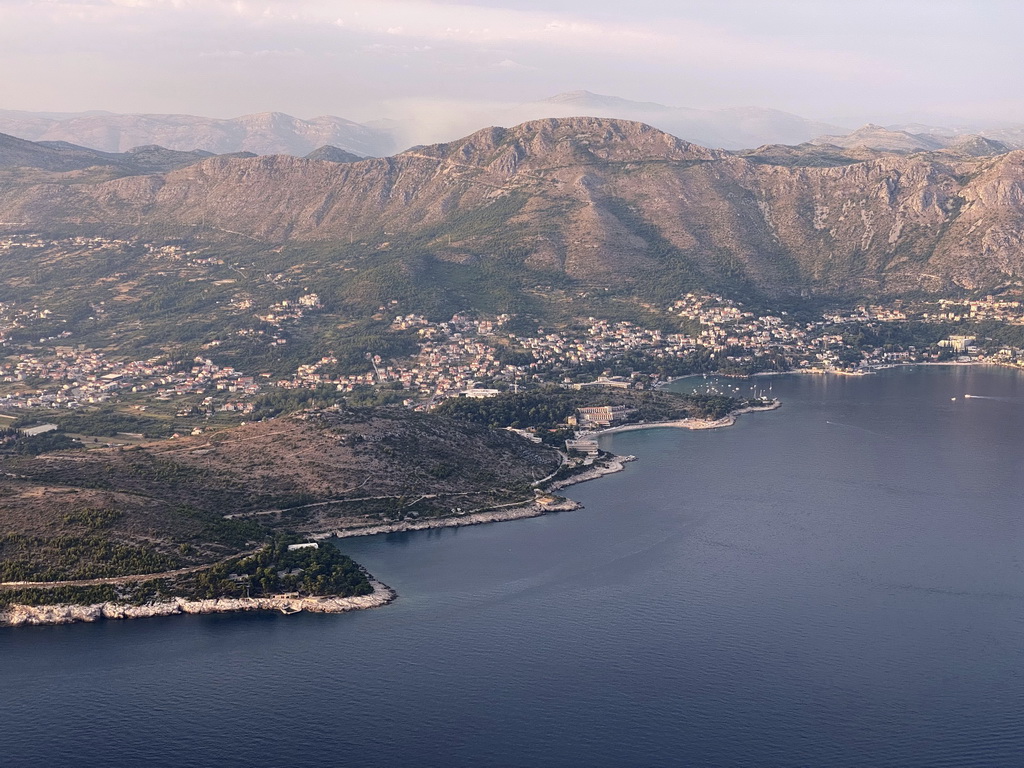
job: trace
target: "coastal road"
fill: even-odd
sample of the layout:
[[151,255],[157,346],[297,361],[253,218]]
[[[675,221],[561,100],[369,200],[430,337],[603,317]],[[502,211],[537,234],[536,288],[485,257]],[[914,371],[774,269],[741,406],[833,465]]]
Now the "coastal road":
[[[285,509],[274,509],[251,512],[233,513],[224,515],[224,519],[230,519],[269,515],[274,515],[297,510],[347,503],[366,501],[398,499],[407,498],[407,495],[382,495],[380,496],[358,497],[332,500],[307,504]],[[405,506],[411,506],[419,501],[428,499],[480,495],[481,491],[473,491],[469,492],[461,492],[426,494],[421,495]],[[497,492],[507,492],[507,489],[497,489]]]

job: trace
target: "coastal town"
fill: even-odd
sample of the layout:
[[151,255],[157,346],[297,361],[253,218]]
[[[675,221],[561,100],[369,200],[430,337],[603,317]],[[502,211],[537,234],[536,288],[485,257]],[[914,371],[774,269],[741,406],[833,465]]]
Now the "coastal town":
[[[690,292],[665,305],[645,304],[641,307],[650,324],[589,316],[524,332],[513,314],[486,315],[467,310],[442,321],[402,309],[396,300],[377,308],[387,331],[415,339],[415,354],[388,357],[369,347],[362,351],[365,364],[357,372],[330,352],[301,363],[285,376],[258,369],[243,370],[217,354],[230,339],[214,338],[203,343],[199,354],[182,359],[172,354],[136,359],[119,353],[115,336],[104,349],[78,342],[76,324],[44,300],[0,302],[0,411],[13,415],[32,410],[85,409],[121,404],[143,411],[162,408],[177,415],[252,415],[260,398],[273,391],[304,390],[331,391],[343,396],[377,389],[388,393],[391,401],[424,411],[453,396],[482,397],[544,385],[650,388],[676,376],[698,373],[737,375],[791,371],[864,375],[882,367],[917,362],[994,363],[1024,367],[1024,348],[976,329],[1024,327],[1024,308],[1019,297],[1006,295],[860,305],[811,318],[751,308],[717,294]],[[280,298],[264,303],[244,292],[233,293],[235,278],[218,277],[226,270],[242,275],[244,267],[184,246],[85,237],[54,240],[32,236],[0,238],[0,251],[19,248],[97,253],[133,251],[143,258],[182,267],[184,275],[199,274],[226,293],[223,312],[250,320],[232,332],[271,347],[286,345],[291,334],[330,315],[321,295],[281,272],[260,277]],[[111,303],[92,302],[88,322],[111,311]]]

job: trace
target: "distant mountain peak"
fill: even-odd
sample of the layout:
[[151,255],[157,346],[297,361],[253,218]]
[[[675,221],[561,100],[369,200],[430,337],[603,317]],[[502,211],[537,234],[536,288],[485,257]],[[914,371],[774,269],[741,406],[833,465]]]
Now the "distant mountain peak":
[[667,106],[661,103],[632,101],[621,97],[598,94],[583,89],[563,93],[509,110],[518,121],[531,118],[554,117],[583,114],[642,121],[687,141],[704,146],[740,149],[769,144],[797,144],[808,141],[816,136],[846,130],[837,126],[814,121],[783,111],[753,106],[706,109]]
[[597,162],[641,162],[654,159],[677,161],[707,160],[721,157],[722,153],[692,144],[642,122],[603,117],[579,116],[530,120],[509,128],[491,127],[480,130],[458,141],[411,149],[400,155],[427,156],[446,162],[509,170],[528,167],[539,160],[543,165]]
[[846,135],[824,135],[813,139],[812,143],[829,145],[846,148],[864,147],[877,150],[901,152],[930,151],[941,149],[949,143],[949,138],[932,135],[915,134],[899,130],[893,130],[876,124],[868,123]]
[[627,109],[651,112],[669,111],[673,108],[654,102],[638,102],[615,96],[598,94],[585,90],[576,90],[557,94],[542,100],[541,104],[549,104],[568,105],[576,107],[596,109]]
[[305,155],[305,159],[326,161],[337,163],[348,163],[360,161],[364,158],[331,145],[324,145]]
[[1010,147],[1002,142],[978,135],[971,134],[959,137],[948,146],[945,151],[970,157],[984,157],[1003,154],[1011,151]]

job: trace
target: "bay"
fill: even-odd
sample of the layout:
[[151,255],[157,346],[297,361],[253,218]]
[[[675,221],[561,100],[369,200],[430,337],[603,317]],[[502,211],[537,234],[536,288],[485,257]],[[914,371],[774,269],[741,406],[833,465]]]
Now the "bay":
[[[567,490],[586,509],[509,523],[345,540],[338,545],[399,592],[399,600],[386,608],[338,616],[260,615],[179,617],[0,631],[0,764],[7,766],[415,765],[584,766],[1002,766],[1019,764],[1024,748],[1024,590],[1022,504],[1024,375],[995,367],[899,368],[869,377],[784,376],[757,380],[785,403],[778,411],[742,416],[732,428],[699,432],[659,428],[604,437],[605,448],[640,458],[621,473]],[[704,380],[687,379],[675,387],[704,386]]]

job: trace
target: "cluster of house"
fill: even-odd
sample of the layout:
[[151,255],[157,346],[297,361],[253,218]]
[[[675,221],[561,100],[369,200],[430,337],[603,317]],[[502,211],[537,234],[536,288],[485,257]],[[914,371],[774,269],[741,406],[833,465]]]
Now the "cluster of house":
[[[211,389],[236,394],[241,397],[255,395],[262,387],[255,379],[229,366],[219,366],[204,358],[196,358],[188,371],[181,370],[181,363],[160,358],[138,361],[123,361],[110,359],[101,352],[80,347],[55,346],[52,355],[21,354],[14,357],[14,362],[0,363],[0,382],[16,386],[0,396],[0,407],[13,408],[49,407],[54,408],[73,408],[104,403],[126,393],[152,392],[156,399],[168,400],[172,397],[206,392]],[[252,411],[251,404],[240,403],[226,410]]]
[[[158,259],[166,259],[174,261],[180,261],[190,257],[198,255],[200,251],[188,249],[178,244],[163,244],[143,243],[142,247],[146,254],[150,255]],[[198,263],[213,264],[224,264],[223,260],[213,258],[209,258],[204,260],[194,260]],[[131,244],[126,241],[122,241],[124,245]]]
[[[49,319],[53,314],[52,310],[35,305],[23,308],[7,302],[0,302],[0,346],[7,346],[8,339],[12,331],[19,329],[30,328],[35,322]],[[62,333],[61,338],[71,334]],[[39,339],[41,343],[50,339]]]
[[290,320],[297,320],[302,318],[307,312],[321,309],[322,305],[319,296],[313,292],[300,296],[296,301],[286,300],[273,304],[265,314],[255,316],[260,320],[269,324],[280,327],[283,322]]
[[516,367],[503,364],[498,347],[486,338],[495,335],[512,317],[504,314],[493,318],[478,318],[456,313],[448,322],[431,323],[421,315],[396,316],[391,327],[397,330],[417,329],[421,340],[418,354],[408,360],[387,362],[378,355],[368,355],[374,370],[361,374],[331,374],[328,369],[338,361],[332,357],[324,357],[316,363],[300,366],[292,378],[276,382],[286,388],[332,385],[344,393],[372,384],[399,384],[405,389],[425,394],[431,398],[443,398],[471,390],[480,395],[474,386],[477,381],[502,377],[514,380],[518,374]]
[[162,382],[167,385],[156,389],[157,399],[169,399],[176,396],[206,392],[210,389],[243,395],[254,395],[260,391],[261,386],[253,377],[231,367],[214,364],[211,360],[196,356],[189,372],[178,372],[162,378]]
[[959,321],[963,320],[980,321],[990,320],[1017,325],[1024,324],[1024,313],[1021,302],[987,296],[980,300],[964,301],[938,300],[938,312],[922,312],[922,319],[927,321],[933,317],[938,321]]
[[419,353],[409,360],[387,363],[378,355],[370,355],[373,370],[360,374],[333,374],[324,370],[337,362],[335,358],[323,358],[315,364],[300,366],[294,376],[276,383],[285,388],[316,387],[326,384],[335,386],[338,391],[349,392],[368,385],[393,383],[400,384],[403,388],[441,398],[463,392],[482,379],[489,379],[503,374],[508,367],[501,363],[495,348],[479,340],[456,334],[443,342],[426,341],[421,344]]
[[98,251],[119,249],[133,245],[135,241],[98,237],[86,237],[80,236],[64,238],[50,238],[37,235],[9,235],[0,238],[0,252],[9,251],[20,248],[31,249],[58,248],[79,250],[86,249]]
[[163,358],[154,358],[143,361],[121,361],[109,359],[101,352],[84,348],[58,345],[52,348],[52,355],[28,353],[12,356],[13,362],[0,363],[0,382],[14,384],[14,388],[0,397],[0,407],[62,407],[75,408],[83,405],[104,403],[121,391],[139,392],[154,388],[162,382],[169,382],[177,365]]
[[[692,292],[663,307],[645,306],[648,312],[679,319],[680,332],[646,328],[631,322],[586,318],[575,329],[543,330],[529,336],[509,330],[510,314],[489,317],[460,313],[440,323],[414,313],[395,315],[390,327],[397,332],[413,332],[419,341],[416,355],[395,361],[367,349],[368,370],[355,374],[342,373],[332,354],[298,367],[293,375],[272,382],[267,374],[255,376],[201,357],[185,365],[162,359],[117,362],[94,350],[63,345],[69,331],[41,339],[39,348],[11,347],[0,372],[0,407],[74,407],[105,402],[122,394],[152,391],[157,398],[224,393],[217,408],[235,412],[252,412],[251,398],[269,385],[286,388],[332,386],[343,393],[378,384],[398,385],[409,392],[407,403],[420,408],[458,394],[482,398],[533,381],[629,387],[635,380],[605,375],[594,382],[580,372],[629,354],[653,360],[679,358],[700,350],[713,355],[719,365],[732,362],[755,370],[781,360],[790,367],[814,370],[852,370],[936,356],[942,351],[893,346],[852,350],[845,334],[848,325],[907,322],[952,323],[968,320],[1024,324],[1022,302],[991,296],[969,301],[941,300],[914,304],[862,305],[850,312],[829,314],[814,322],[796,322],[784,313],[758,313],[716,294]],[[235,333],[277,345],[287,343],[281,327],[323,307],[319,295],[308,292],[277,302],[255,316],[272,327],[243,329]],[[992,359],[1005,364],[1024,365],[1024,351],[1012,347],[986,352],[974,337],[951,335],[939,345],[964,360]],[[53,311],[43,306],[0,303],[0,344],[15,329],[33,328],[36,322],[53,327]],[[142,245],[153,257],[201,263],[200,254],[177,245]],[[136,244],[119,240],[74,238],[59,242],[69,248],[118,248]],[[46,247],[58,241],[9,238],[0,242],[3,247]],[[252,313],[253,299],[239,294],[227,308]],[[265,276],[275,284],[291,282],[291,278],[282,274]],[[106,311],[101,302],[92,308],[98,316]],[[224,342],[215,339],[205,346],[210,349]],[[394,309],[395,301],[379,310]],[[223,261],[209,256],[210,264]]]

